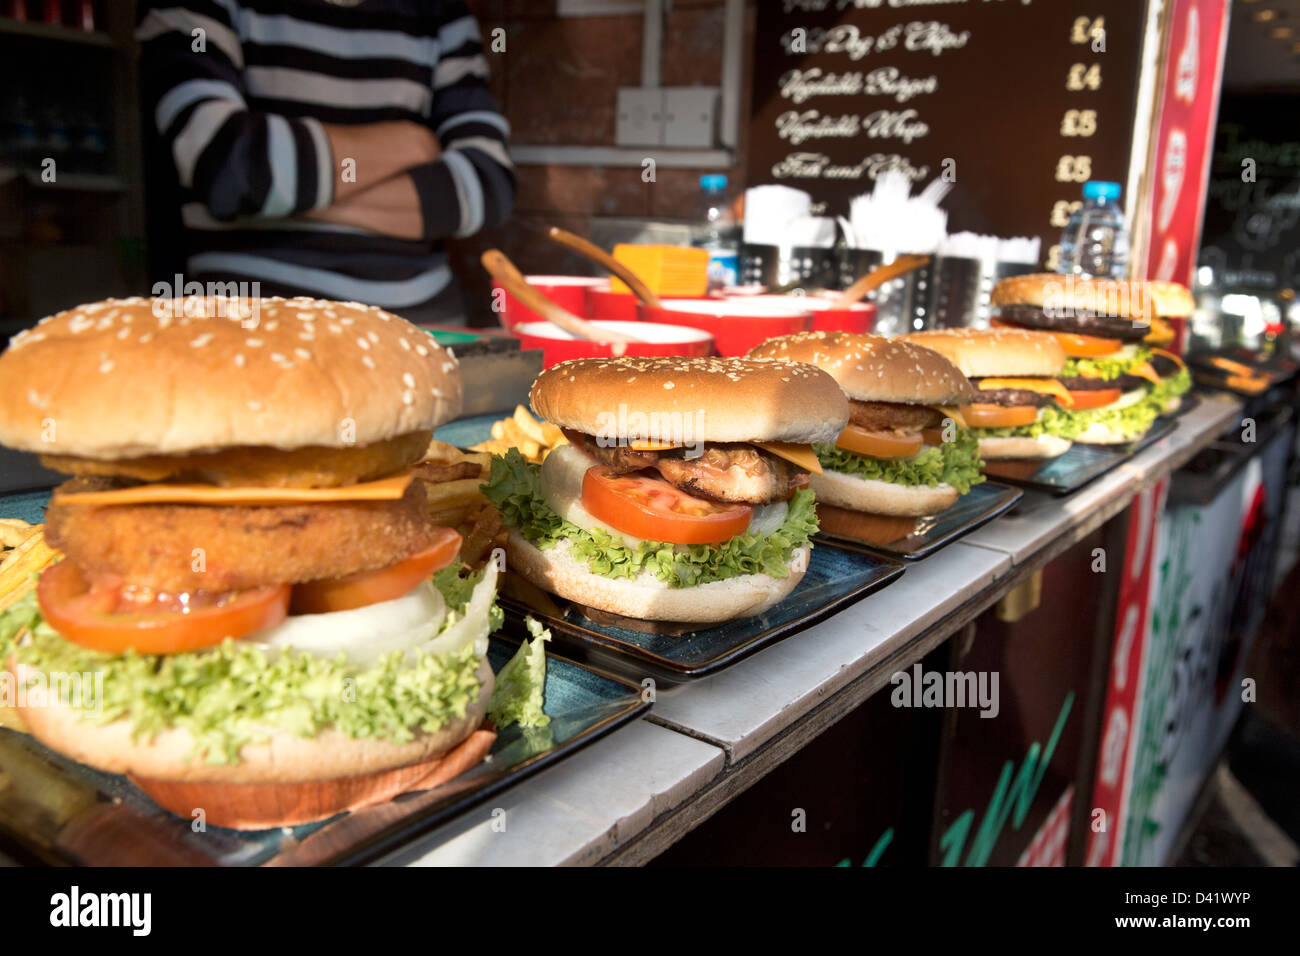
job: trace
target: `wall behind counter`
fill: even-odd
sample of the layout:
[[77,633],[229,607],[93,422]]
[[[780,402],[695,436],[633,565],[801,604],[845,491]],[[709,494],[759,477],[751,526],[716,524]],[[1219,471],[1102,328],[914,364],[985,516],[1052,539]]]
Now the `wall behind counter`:
[[[491,87],[512,127],[511,141],[516,144],[614,147],[617,89],[641,85],[642,14],[583,17],[557,17],[555,0],[467,0],[471,11],[479,18],[491,74]],[[471,325],[497,325],[490,307],[490,282],[478,259],[484,249],[501,248],[523,272],[536,274],[591,273],[586,261],[550,242],[545,233],[552,224],[586,236],[597,217],[666,220],[687,220],[699,187],[699,175],[717,169],[655,169],[655,182],[643,182],[641,166],[519,165],[519,192],[514,218],[504,226],[450,244],[452,263],[462,286]],[[723,0],[674,0],[665,18],[661,72],[663,86],[720,86],[723,37]],[[753,40],[754,3],[747,4],[745,58],[741,86],[741,141],[735,168],[725,169],[732,188],[742,188]],[[491,52],[491,39],[496,28],[505,30],[505,52]],[[646,156],[654,157],[656,147],[645,147]]]

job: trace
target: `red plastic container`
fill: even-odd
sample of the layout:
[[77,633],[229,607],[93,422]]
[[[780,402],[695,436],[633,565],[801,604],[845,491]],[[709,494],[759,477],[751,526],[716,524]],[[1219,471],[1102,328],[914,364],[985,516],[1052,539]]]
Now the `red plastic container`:
[[663,299],[660,308],[637,306],[642,320],[697,328],[712,333],[719,354],[725,356],[741,356],[768,339],[810,329],[815,315],[793,297],[778,297],[781,301],[756,301],[756,297],[737,297],[728,299]]
[[713,336],[698,328],[653,323],[598,321],[592,324],[645,338],[647,342],[629,343],[606,343],[576,338],[551,322],[524,323],[513,330],[524,349],[542,349],[544,368],[571,359],[626,355],[639,356],[677,356],[700,357],[712,354]]
[[842,331],[854,333],[869,333],[874,326],[877,310],[875,303],[857,302],[847,308],[833,308],[834,298],[830,296],[810,295],[804,297],[766,294],[756,295],[742,293],[739,298],[746,301],[782,303],[794,302],[797,307],[805,308],[813,313],[812,329],[818,331]]
[[590,311],[589,318],[594,320],[635,321],[640,320],[637,309],[638,301],[635,295],[629,292],[616,292],[611,289],[609,280],[600,280],[600,284],[591,287],[588,291],[587,303]]
[[[588,290],[606,280],[595,277],[530,275],[525,277],[528,283],[564,309],[581,318],[589,318]],[[496,302],[502,303],[498,313],[502,327],[509,330],[524,322],[546,322],[541,316],[523,305],[494,280],[492,284],[493,306],[497,310]]]

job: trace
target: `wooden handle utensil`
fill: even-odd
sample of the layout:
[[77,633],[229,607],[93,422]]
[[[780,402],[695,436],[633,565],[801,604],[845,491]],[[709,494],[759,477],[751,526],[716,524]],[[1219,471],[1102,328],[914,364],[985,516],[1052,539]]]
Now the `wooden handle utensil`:
[[587,257],[623,281],[640,301],[649,307],[656,308],[660,307],[660,302],[657,297],[633,271],[597,245],[577,235],[557,227],[551,227],[548,232],[549,238]]
[[481,262],[485,269],[513,296],[526,307],[556,325],[580,338],[602,342],[640,342],[645,341],[638,337],[598,326],[572,314],[547,297],[539,290],[529,285],[524,277],[504,253],[496,249],[489,249],[482,254]]
[[833,301],[832,308],[849,308],[868,293],[894,279],[924,266],[930,262],[930,257],[922,255],[901,255],[891,263],[879,266],[856,280]]

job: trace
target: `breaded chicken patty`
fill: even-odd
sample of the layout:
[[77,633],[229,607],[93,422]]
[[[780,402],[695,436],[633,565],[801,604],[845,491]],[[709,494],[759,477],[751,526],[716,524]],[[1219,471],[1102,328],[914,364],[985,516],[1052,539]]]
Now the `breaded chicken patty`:
[[46,538],[91,577],[109,575],[167,591],[226,591],[284,583],[299,583],[385,567],[430,546],[438,529],[427,520],[424,483],[413,480],[402,499],[387,501],[352,501],[272,506],[223,506],[156,504],[95,506],[60,503],[58,491],[92,491],[109,484],[101,479],[74,479],[57,490],[47,513]]

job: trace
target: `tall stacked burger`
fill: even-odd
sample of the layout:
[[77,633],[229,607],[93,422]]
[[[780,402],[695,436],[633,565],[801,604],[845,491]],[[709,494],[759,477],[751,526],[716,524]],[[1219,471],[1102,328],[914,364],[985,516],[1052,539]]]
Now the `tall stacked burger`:
[[813,366],[738,359],[625,358],[570,360],[543,371],[530,390],[534,412],[563,429],[569,443],[555,448],[540,466],[528,464],[515,450],[495,460],[485,492],[512,530],[507,543],[509,567],[534,585],[590,609],[639,621],[713,623],[759,614],[785,597],[804,575],[817,522],[808,472],[821,470],[811,445],[835,440],[848,420],[848,404],[833,378]]
[[950,507],[975,484],[982,482],[977,439],[959,422],[958,406],[969,405],[975,394],[965,375],[948,359],[933,350],[899,340],[845,332],[812,331],[772,339],[751,351],[749,358],[807,363],[823,369],[838,382],[850,403],[850,421],[833,441],[814,446],[822,472],[811,476],[823,532],[886,544],[911,533],[917,517],[936,514]]
[[[1146,433],[1157,416],[1191,385],[1179,360],[1167,352],[1160,357],[1167,374],[1162,376],[1153,365],[1153,351],[1143,343],[1157,317],[1158,304],[1151,292],[1152,284],[1104,279],[1088,279],[1052,274],[1034,274],[1003,279],[994,289],[991,300],[996,310],[993,325],[1036,330],[1054,336],[1068,357],[1058,379],[1075,396],[1070,417],[1071,438],[1082,443],[1113,444],[1128,442]],[[1166,291],[1167,307],[1181,309],[1184,304]]]
[[[461,537],[428,521],[423,484],[411,475],[436,425],[458,413],[462,388],[456,361],[416,327],[377,308],[305,299],[163,301],[109,300],[59,313],[16,338],[0,360],[0,442],[41,455],[45,465],[74,476],[55,491],[47,511],[46,538],[66,556],[42,573],[34,593],[0,617],[0,659],[22,685],[50,689],[44,696],[29,694],[20,714],[30,731],[50,748],[104,771],[127,774],[158,803],[185,817],[202,807],[209,823],[243,828],[302,823],[444,780],[481,761],[494,736],[482,726],[495,680],[484,655],[495,618],[495,569],[463,578],[455,565]],[[96,703],[55,691],[57,674],[103,674],[103,698]]]

